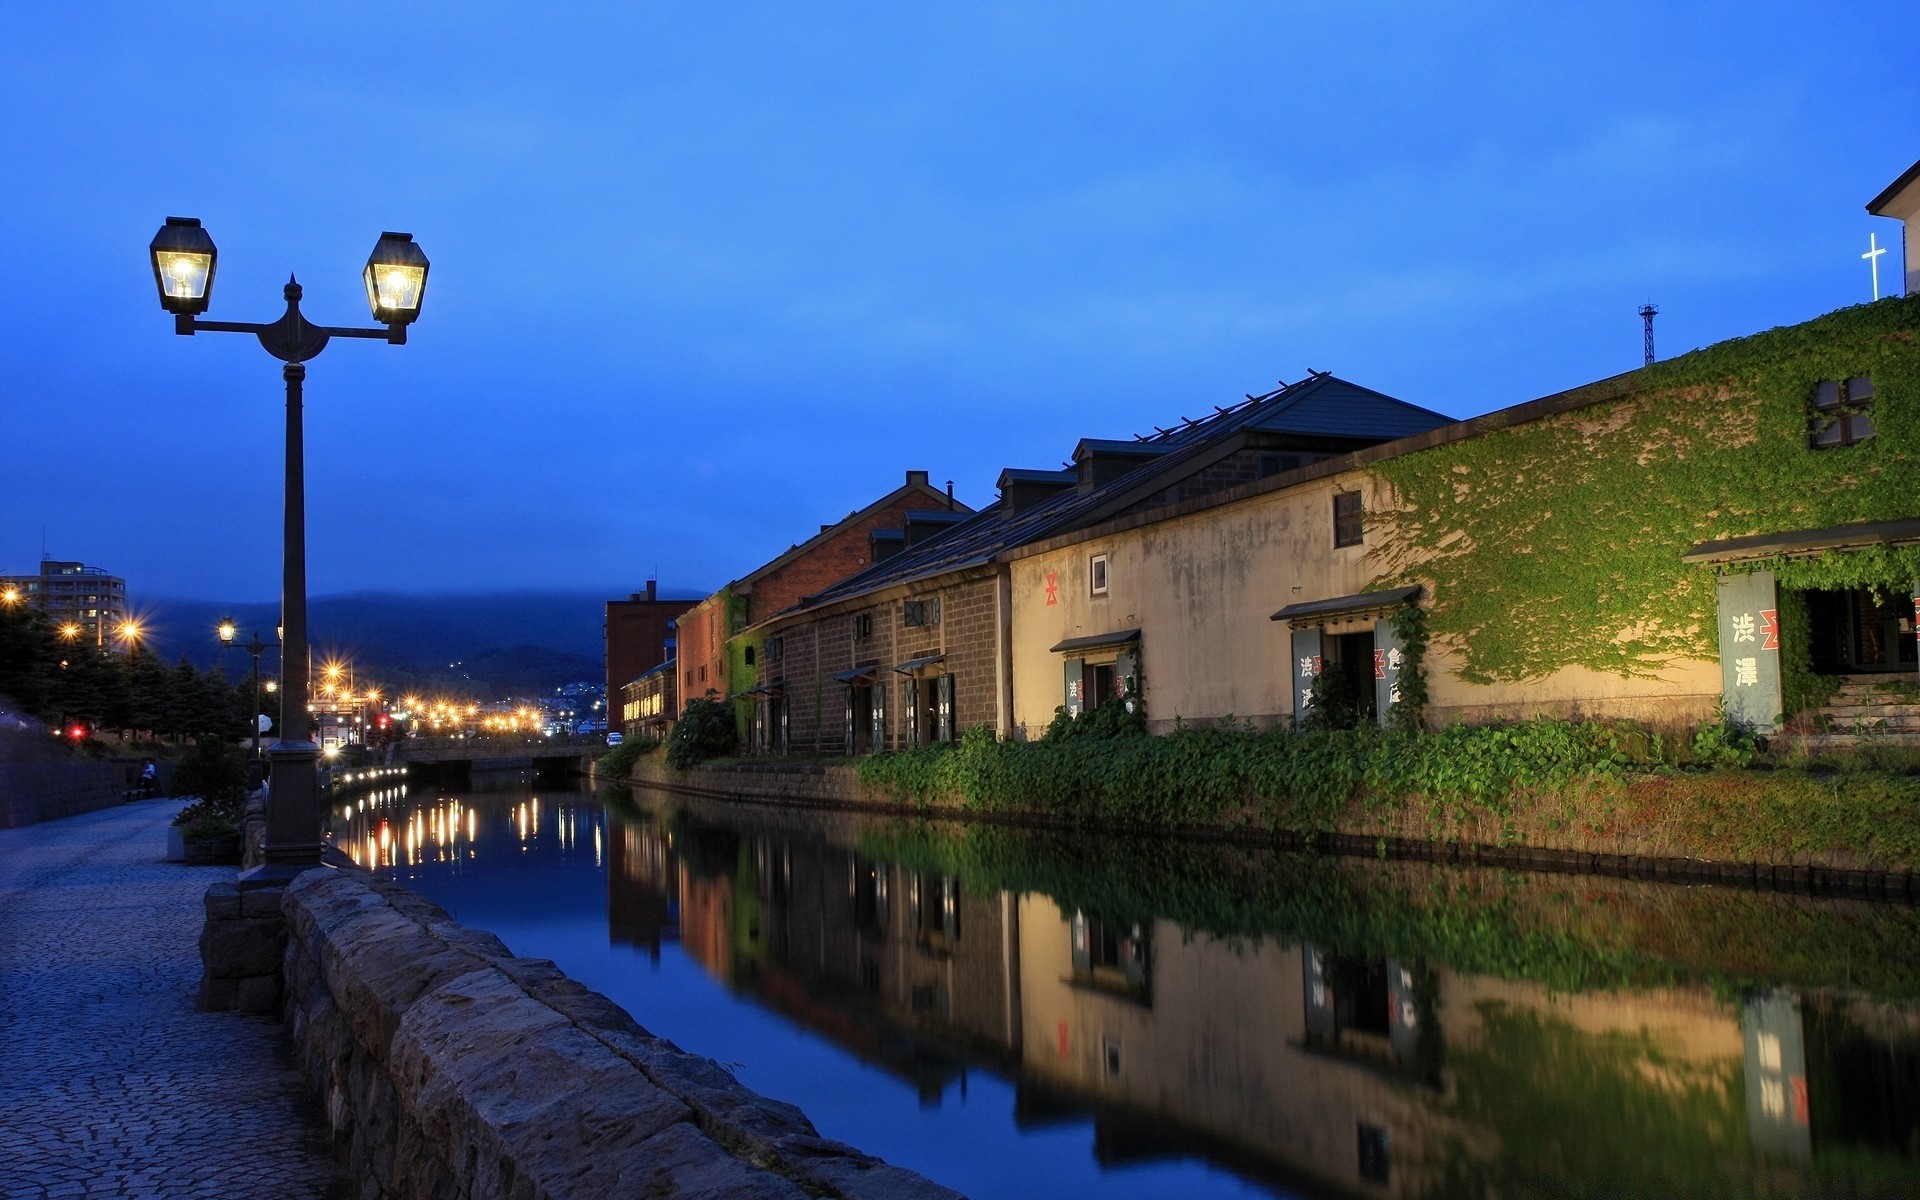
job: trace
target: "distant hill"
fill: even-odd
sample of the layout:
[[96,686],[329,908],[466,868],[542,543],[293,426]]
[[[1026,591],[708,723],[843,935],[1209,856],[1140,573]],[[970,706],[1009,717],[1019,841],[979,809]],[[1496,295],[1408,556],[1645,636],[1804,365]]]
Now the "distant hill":
[[[359,673],[395,689],[422,690],[457,688],[461,693],[493,696],[522,695],[604,677],[603,608],[609,597],[598,593],[521,591],[473,595],[417,596],[382,593],[360,593],[312,598],[309,602],[309,638],[316,664],[334,658],[353,660]],[[149,601],[141,614],[152,627],[154,650],[165,657],[176,658],[183,652],[204,667],[219,661],[235,677],[248,668],[246,655],[219,651],[212,632],[220,616],[235,617],[244,642],[256,628],[264,640],[274,641],[279,606],[181,599]]]

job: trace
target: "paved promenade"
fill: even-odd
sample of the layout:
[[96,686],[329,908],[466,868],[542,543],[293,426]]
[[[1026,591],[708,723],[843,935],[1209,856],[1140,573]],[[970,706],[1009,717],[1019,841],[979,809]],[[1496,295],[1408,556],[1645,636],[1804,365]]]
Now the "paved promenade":
[[0,1198],[153,1197],[181,1200],[238,1196],[336,1199],[349,1193],[327,1147],[323,1120],[283,1047],[283,1032],[273,1019],[195,1011],[202,895],[209,884],[232,877],[232,868],[191,868],[163,862],[165,830],[180,801],[158,799],[0,833]]

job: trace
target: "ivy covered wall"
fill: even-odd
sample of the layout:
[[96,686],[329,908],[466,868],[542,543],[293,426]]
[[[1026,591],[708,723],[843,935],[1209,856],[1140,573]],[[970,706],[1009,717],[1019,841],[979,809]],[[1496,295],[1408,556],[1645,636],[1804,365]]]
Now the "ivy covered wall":
[[[1672,661],[1715,659],[1715,580],[1711,569],[1680,562],[1692,545],[1726,538],[1920,516],[1920,297],[1888,299],[1691,353],[1582,391],[1618,399],[1378,463],[1369,468],[1390,486],[1398,510],[1368,515],[1390,581],[1429,585],[1431,636],[1451,650],[1463,681],[1484,684],[1532,680],[1572,666],[1633,678],[1651,676]],[[1873,586],[1902,592],[1920,572],[1920,551],[1910,548],[1771,563],[1785,589]],[[1819,380],[1872,378],[1874,436],[1855,445],[1815,451],[1807,443],[1812,394]]]

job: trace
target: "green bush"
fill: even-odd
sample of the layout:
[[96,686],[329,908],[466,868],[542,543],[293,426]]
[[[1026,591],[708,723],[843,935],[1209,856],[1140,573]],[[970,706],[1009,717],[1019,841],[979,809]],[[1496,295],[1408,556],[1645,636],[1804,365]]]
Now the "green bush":
[[710,759],[727,756],[737,751],[739,739],[732,707],[724,702],[699,698],[687,704],[668,742],[667,763],[674,768],[686,768]]
[[596,771],[600,774],[614,780],[625,780],[631,773],[638,760],[661,746],[660,740],[652,737],[638,736],[624,740],[621,744],[595,760]]
[[174,819],[174,824],[185,827],[189,836],[210,837],[238,830],[248,782],[246,751],[216,738],[204,737],[197,741],[172,774],[172,790],[177,794],[194,798]]

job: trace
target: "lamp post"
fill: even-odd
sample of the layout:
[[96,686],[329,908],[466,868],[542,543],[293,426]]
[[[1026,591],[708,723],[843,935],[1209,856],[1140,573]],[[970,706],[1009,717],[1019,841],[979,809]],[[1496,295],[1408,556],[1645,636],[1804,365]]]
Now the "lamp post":
[[280,735],[269,755],[273,765],[264,842],[265,864],[242,875],[242,886],[280,883],[319,863],[324,848],[315,765],[318,756],[306,707],[308,677],[302,393],[306,362],[321,353],[333,337],[381,339],[396,345],[405,344],[407,328],[419,315],[430,264],[408,233],[383,232],[362,272],[369,306],[381,329],[317,326],[304,319],[298,306],[303,292],[294,278],[283,288],[287,311],[271,324],[200,320],[209,307],[217,266],[217,249],[197,218],[168,217],[150,244],[150,259],[162,309],[174,315],[175,333],[231,332],[255,334],[265,351],[282,362],[287,396],[283,562],[282,674]]
[[[259,718],[262,714],[261,696],[260,657],[264,650],[277,647],[279,643],[264,643],[255,631],[248,644],[238,647],[247,651],[251,657],[251,678],[253,694],[253,710],[250,718],[252,745],[251,757],[256,775],[255,783],[259,783],[258,776],[261,759]],[[231,617],[219,620],[217,634],[223,646],[230,648],[235,647],[237,636],[237,625]]]

